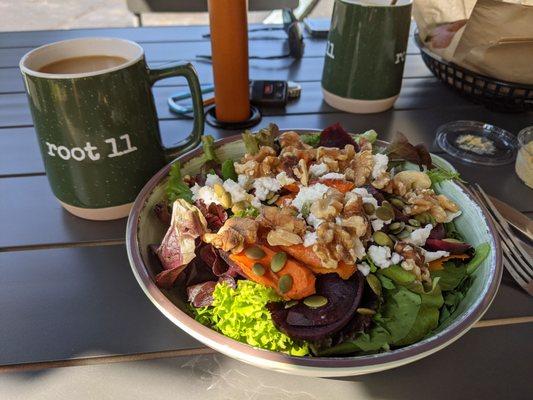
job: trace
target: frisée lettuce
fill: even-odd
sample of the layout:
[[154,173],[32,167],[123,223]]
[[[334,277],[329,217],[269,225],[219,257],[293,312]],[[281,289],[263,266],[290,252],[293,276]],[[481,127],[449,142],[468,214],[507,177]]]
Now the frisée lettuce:
[[229,337],[244,343],[269,350],[282,352],[297,356],[303,356],[309,354],[308,345],[293,340],[276,328],[273,323],[270,313],[266,307],[267,303],[281,300],[274,290],[249,280],[239,280],[235,289],[223,283],[217,284],[213,294],[213,302],[211,306],[192,309],[195,315],[195,319],[201,323],[209,326]]

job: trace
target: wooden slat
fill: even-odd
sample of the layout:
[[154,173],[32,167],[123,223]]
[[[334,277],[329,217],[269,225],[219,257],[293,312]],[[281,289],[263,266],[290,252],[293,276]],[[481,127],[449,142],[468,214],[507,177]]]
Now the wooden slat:
[[[282,80],[303,81],[315,81],[320,80],[323,67],[323,57],[307,57],[298,61],[290,59],[264,60],[250,60],[250,79]],[[0,93],[8,93],[23,92],[24,88],[20,72],[18,68],[0,68]],[[416,78],[431,77],[431,72],[426,68],[420,55],[407,55],[404,78]],[[193,63],[198,73],[201,83],[212,83],[212,72],[210,63],[196,60]],[[178,84],[182,78],[171,78],[156,83],[156,86],[173,86]],[[153,62],[152,65],[158,67],[162,62]]]
[[[0,365],[62,360],[82,357],[119,355],[198,348],[199,344],[164,318],[150,302],[138,286],[128,264],[124,246],[40,250],[0,253],[1,286],[0,297],[0,315],[2,315],[0,353]],[[502,285],[496,299],[484,319],[512,318],[533,315],[533,303],[527,295],[511,286]]]
[[[201,36],[209,32],[209,27],[204,25],[196,26],[179,26],[157,27],[108,28],[61,30],[8,32],[0,32],[0,48],[38,47],[45,44],[62,40],[84,37],[113,37],[131,40],[141,43],[147,43],[156,42],[160,43],[171,42],[206,41],[209,40]],[[285,32],[281,31],[273,31],[271,32],[260,32],[250,33],[250,39],[263,38],[285,40],[286,36]],[[254,28],[263,26],[258,24],[254,24],[249,27]]]
[[[441,84],[436,78],[423,78],[419,79],[404,79],[400,95],[394,107],[395,110],[416,109],[425,109],[437,107],[448,108],[479,108],[479,106],[461,97]],[[286,107],[278,108],[263,108],[263,115],[270,116],[297,114],[328,113],[338,113],[339,111],[326,104],[323,100],[320,82],[302,82],[302,94],[299,99],[289,102]],[[0,94],[0,127],[7,127],[28,126],[32,125],[32,119],[25,93],[16,94]],[[167,102],[169,96],[188,90],[186,86],[156,87],[153,92],[159,119],[176,119],[176,115],[170,111]],[[205,94],[205,98],[212,97],[213,93]]]
[[6,398],[23,398],[27,400],[39,400],[49,393],[53,393],[54,400],[85,400],[130,397],[170,398],[175,397],[196,400],[206,397],[213,399],[317,399],[331,398],[333,393],[335,400],[371,399],[428,399],[437,400],[460,399],[528,399],[533,387],[530,377],[532,348],[529,340],[533,332],[533,324],[522,324],[513,326],[474,329],[446,348],[419,361],[380,373],[335,379],[321,379],[285,374],[254,367],[215,353],[202,355],[180,356],[170,353],[155,354],[166,359],[154,359],[152,354],[147,354],[145,360],[132,363],[130,357],[111,360],[112,364],[101,364],[101,360],[86,360],[71,363],[80,366],[49,371],[31,372],[33,365],[22,366],[20,371],[0,375],[0,383]]
[[0,279],[0,313],[2,320],[0,327],[0,365],[19,363],[58,360],[98,355],[127,354],[167,350],[199,348],[200,344],[170,323],[150,302],[139,287],[130,269],[124,246],[111,247],[40,250],[10,253],[0,253],[0,269],[2,273]]
[[125,230],[126,220],[98,222],[85,220],[74,216],[63,210],[51,191],[45,175],[19,178],[10,178],[0,179],[0,218],[1,224],[0,247],[41,245],[54,244],[71,245],[77,243],[123,240]]

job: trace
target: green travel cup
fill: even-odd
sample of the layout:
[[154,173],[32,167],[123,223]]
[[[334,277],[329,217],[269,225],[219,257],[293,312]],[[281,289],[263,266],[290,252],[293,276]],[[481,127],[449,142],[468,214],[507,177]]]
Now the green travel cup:
[[322,80],[322,88],[325,101],[334,108],[353,113],[372,113],[384,111],[392,107],[400,92],[410,26],[412,0],[398,0],[395,5],[391,5],[391,0],[335,0],[330,31],[328,37]]

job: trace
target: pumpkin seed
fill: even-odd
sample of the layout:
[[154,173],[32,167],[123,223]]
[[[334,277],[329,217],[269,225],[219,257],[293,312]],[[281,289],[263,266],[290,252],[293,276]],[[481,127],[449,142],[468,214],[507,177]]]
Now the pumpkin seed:
[[281,276],[278,282],[278,286],[279,290],[282,294],[286,293],[291,290],[291,289],[293,285],[293,279],[291,275],[286,274]]
[[285,265],[287,258],[287,254],[284,252],[277,252],[273,257],[271,261],[270,266],[271,270],[276,273],[280,271]]
[[286,302],[284,306],[285,310],[286,309],[290,308],[298,304],[298,301],[294,300],[292,300],[287,302]]
[[383,207],[389,209],[392,211],[393,209],[391,203],[386,200],[381,203],[382,208]]
[[235,203],[234,203],[231,209],[231,211],[234,213],[232,214],[236,214],[245,210],[249,205],[250,204],[244,201],[240,201]]
[[266,255],[264,251],[260,248],[256,246],[252,246],[245,249],[245,255],[249,258],[254,260],[258,260],[264,258]]
[[410,235],[411,232],[407,228],[403,230],[403,231],[397,234],[397,235],[400,240],[407,239]]
[[373,315],[377,312],[376,311],[368,308],[365,308],[361,307],[356,310],[356,312],[362,315]]
[[364,203],[363,206],[363,208],[365,212],[367,215],[371,215],[374,214],[375,210],[375,206],[371,203]]
[[381,296],[382,290],[382,286],[380,280],[374,275],[373,274],[369,274],[366,278],[368,284],[372,290],[377,296]]
[[252,268],[253,273],[259,276],[263,276],[265,274],[265,270],[264,266],[259,263],[255,263]]
[[328,302],[327,298],[323,296],[317,295],[313,295],[308,297],[303,300],[303,303],[310,308],[318,308],[323,306],[327,304]]
[[405,204],[401,199],[397,198],[392,198],[391,200],[390,198],[390,203],[394,206],[401,209],[405,206]]
[[428,223],[428,214],[426,213],[420,213],[422,214],[418,214],[413,218],[416,220],[421,224],[422,224],[426,225],[424,224]]
[[408,221],[409,225],[413,226],[414,227],[420,227],[421,225],[421,224],[418,220],[414,219],[409,219]]
[[229,193],[225,190],[221,184],[217,183],[216,182],[213,186],[214,191],[217,198],[225,209],[228,209],[232,207],[232,199],[230,193]]
[[274,204],[278,200],[280,196],[277,194],[276,194],[271,197],[271,198],[267,200],[267,204],[270,205]]
[[464,244],[464,242],[458,240],[453,238],[445,238],[441,240],[443,240],[443,241],[451,243],[455,243]]
[[385,221],[391,220],[394,217],[394,213],[392,209],[384,206],[382,206],[377,208],[375,213],[378,218]]
[[395,222],[389,225],[389,231],[395,234],[397,234],[402,231],[405,227],[405,223],[400,221],[399,222]]
[[385,233],[381,231],[375,231],[373,235],[373,239],[376,244],[380,246],[385,246],[390,247],[392,248],[394,244],[390,237]]

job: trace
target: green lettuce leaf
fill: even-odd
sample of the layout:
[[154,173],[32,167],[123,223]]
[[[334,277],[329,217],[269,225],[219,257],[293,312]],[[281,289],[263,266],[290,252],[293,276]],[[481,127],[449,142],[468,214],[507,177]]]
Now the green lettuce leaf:
[[195,318],[201,323],[209,326],[227,336],[244,343],[257,347],[273,351],[278,351],[297,356],[303,356],[309,354],[309,348],[307,343],[294,341],[286,335],[277,330],[266,307],[267,303],[281,300],[274,290],[264,286],[248,280],[238,280],[236,290],[225,284],[217,284],[213,296],[213,304],[209,307],[193,308]]
[[451,180],[458,180],[456,181],[465,182],[461,178],[459,172],[455,171],[449,171],[439,167],[434,167],[434,168],[427,170],[426,173],[430,179],[432,183],[433,189],[437,185],[444,181]]
[[206,136],[202,136],[202,146],[204,154],[204,159],[207,163],[207,161],[212,161],[216,163],[216,164],[220,164],[220,162],[215,152],[214,139],[211,135],[204,135]]
[[359,144],[360,140],[364,137],[368,142],[373,143],[377,140],[378,136],[377,132],[374,130],[369,130],[361,134],[353,135],[355,142]]
[[387,292],[386,299],[381,312],[383,317],[383,327],[390,333],[390,343],[394,345],[406,337],[413,327],[420,309],[421,303],[421,296],[402,286]]
[[470,260],[466,266],[466,270],[468,274],[472,274],[485,259],[489,255],[491,248],[489,243],[486,242],[479,245],[475,248],[475,252],[474,257]]
[[302,134],[301,136],[302,142],[303,142],[313,147],[317,147],[320,141],[320,133],[309,133],[307,134]]
[[466,277],[467,273],[467,267],[463,264],[456,264],[453,260],[444,262],[443,269],[430,272],[432,279],[439,279],[439,285],[443,291],[450,291],[455,289],[462,281]]
[[238,176],[235,170],[233,160],[229,159],[226,159],[222,164],[221,168],[222,176],[223,180],[231,179],[235,182],[237,182],[238,178]]
[[184,182],[181,173],[181,166],[179,162],[174,162],[171,166],[168,179],[165,190],[169,204],[172,204],[175,200],[179,198],[184,200],[192,204],[192,192],[188,185]]

